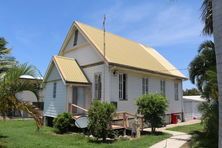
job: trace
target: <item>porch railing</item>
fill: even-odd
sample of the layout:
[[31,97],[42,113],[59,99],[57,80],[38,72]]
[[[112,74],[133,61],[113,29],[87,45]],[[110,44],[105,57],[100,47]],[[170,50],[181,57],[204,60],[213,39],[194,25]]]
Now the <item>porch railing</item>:
[[[127,112],[117,112],[114,117],[113,120],[113,122],[117,122],[113,124],[117,124],[125,128],[125,129],[127,128],[131,128],[132,125],[129,124],[129,120],[135,120],[136,117],[140,123],[140,127],[142,131],[144,127],[144,117],[143,115],[135,114],[137,115]],[[119,121],[121,122],[118,122]]]
[[[132,125],[129,124],[129,120],[135,120],[133,119],[137,118],[140,124],[140,129],[143,130],[144,126],[144,117],[143,115],[135,114],[137,115],[128,112],[124,112],[124,111],[122,112],[116,112],[113,118],[113,120],[112,125],[116,125],[125,129],[130,128],[132,128]],[[68,111],[72,113],[74,115],[78,116],[77,109],[78,109],[82,110],[86,115],[88,112],[88,110],[82,107],[75,104],[69,103],[68,107],[69,105]]]
[[69,103],[68,107],[68,111],[72,113],[72,114],[76,114],[77,113],[77,109],[79,109],[85,112],[86,114],[88,111],[88,110],[75,104]]

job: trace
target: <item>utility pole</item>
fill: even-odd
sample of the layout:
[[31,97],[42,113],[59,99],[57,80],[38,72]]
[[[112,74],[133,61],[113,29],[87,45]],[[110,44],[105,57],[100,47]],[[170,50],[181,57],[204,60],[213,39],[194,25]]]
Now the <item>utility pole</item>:
[[104,67],[103,82],[103,93],[104,91],[103,96],[103,101],[105,101],[105,78],[106,66],[105,62],[106,58],[106,37],[105,39],[106,35],[106,27],[105,29],[106,21],[106,15],[104,15],[103,22],[103,49],[104,63]]

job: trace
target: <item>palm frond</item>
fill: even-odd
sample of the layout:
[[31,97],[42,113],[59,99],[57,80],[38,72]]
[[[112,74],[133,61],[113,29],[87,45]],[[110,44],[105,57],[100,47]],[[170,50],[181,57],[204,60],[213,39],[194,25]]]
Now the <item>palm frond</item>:
[[198,51],[200,54],[203,50],[207,49],[210,50],[214,50],[215,49],[214,42],[210,40],[206,40],[208,41],[204,41],[204,42],[200,44]]
[[7,71],[10,68],[16,63],[15,58],[14,58],[11,56],[10,55],[11,49],[6,48],[6,44],[7,44],[6,40],[4,38],[0,38],[0,74]]
[[22,75],[29,75],[35,77],[36,77],[36,71],[34,67],[27,64],[19,64],[14,66],[7,71],[2,79],[0,79],[0,112],[5,116],[4,111],[5,112],[9,109],[15,108],[26,112],[32,116],[35,119],[38,130],[41,127],[42,123],[42,116],[38,109],[36,108],[32,105],[28,103],[22,101],[17,98],[16,99],[16,94],[23,91],[29,91],[33,92],[36,96],[38,98],[39,98],[39,94],[38,93],[40,88],[40,84],[38,82],[38,84],[28,81],[24,80],[20,78]]
[[10,54],[11,50],[11,49],[5,47],[7,43],[7,42],[4,38],[0,38],[0,59],[2,55],[6,55]]
[[203,34],[207,35],[211,35],[213,32],[213,15],[212,4],[212,0],[203,0],[203,2],[201,8],[202,12],[201,16],[203,23],[204,21],[204,26],[203,31],[202,29]]
[[216,62],[215,47],[213,42],[211,41],[204,41],[200,46],[198,51],[198,55],[193,59],[189,66],[189,76],[192,83],[197,85],[197,87],[204,97],[208,98],[206,99],[213,98],[213,99],[217,98],[218,92],[219,91],[212,86],[217,85],[217,82],[210,71],[213,71],[215,75],[216,71]]

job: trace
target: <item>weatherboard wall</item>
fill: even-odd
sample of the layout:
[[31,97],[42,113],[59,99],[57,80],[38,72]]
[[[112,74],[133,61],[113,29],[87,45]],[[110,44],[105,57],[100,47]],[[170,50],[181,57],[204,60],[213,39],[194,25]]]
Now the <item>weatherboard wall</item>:
[[[110,101],[117,102],[118,110],[119,111],[127,111],[132,113],[136,113],[137,110],[136,101],[137,98],[142,95],[142,78],[144,77],[148,77],[149,79],[149,93],[160,93],[160,82],[163,78],[145,76],[142,74],[134,73],[127,71],[119,71],[119,73],[126,73],[127,75],[127,100],[120,100],[119,97],[119,79],[118,74],[116,75],[112,75],[114,74],[110,73],[111,78],[110,82],[111,90],[110,97]],[[180,81],[179,83],[179,100],[175,100],[175,95],[174,97],[175,92],[174,87],[174,80],[167,79],[163,79],[166,81],[166,95],[168,103],[168,109],[166,113],[180,113],[182,110],[182,106],[181,102],[182,96],[182,86]]]
[[75,46],[73,46],[73,40],[74,37],[72,36],[64,50],[64,52],[63,56],[73,58],[77,60],[77,61],[81,66],[90,64],[95,63],[102,61],[102,59],[101,57],[96,50],[96,49],[89,44],[79,32],[77,43],[77,45]]
[[[54,65],[51,71],[47,80],[47,82],[43,90],[44,96],[44,116],[52,117],[56,117],[59,114],[66,111],[67,110],[66,99],[66,87],[61,79],[61,78],[55,66]],[[53,86],[56,81],[57,85],[56,92],[56,96],[57,97],[53,98]]]

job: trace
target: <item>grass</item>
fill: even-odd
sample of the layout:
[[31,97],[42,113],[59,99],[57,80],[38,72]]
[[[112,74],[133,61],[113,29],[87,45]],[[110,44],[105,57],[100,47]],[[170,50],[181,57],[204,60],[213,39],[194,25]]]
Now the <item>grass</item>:
[[203,125],[200,123],[196,123],[198,124],[187,125],[174,127],[172,128],[167,128],[167,130],[175,131],[182,132],[186,133],[191,134],[196,131],[200,131],[199,132],[203,131]]
[[46,127],[42,128],[39,132],[35,131],[36,130],[34,121],[22,120],[9,120],[5,121],[0,121],[0,148],[8,147],[9,148],[28,148],[32,147],[45,148],[45,147],[50,148],[67,148],[72,147],[91,148],[95,147],[96,148],[131,148],[138,147],[142,148],[144,147],[148,147],[160,141],[169,137],[171,136],[167,134],[152,135],[150,133],[149,135],[145,135],[138,139],[125,141],[122,140],[116,141],[112,143],[100,143],[100,144],[93,142],[90,141],[85,135],[81,134],[74,133],[61,135],[56,134],[53,132],[53,128]]

